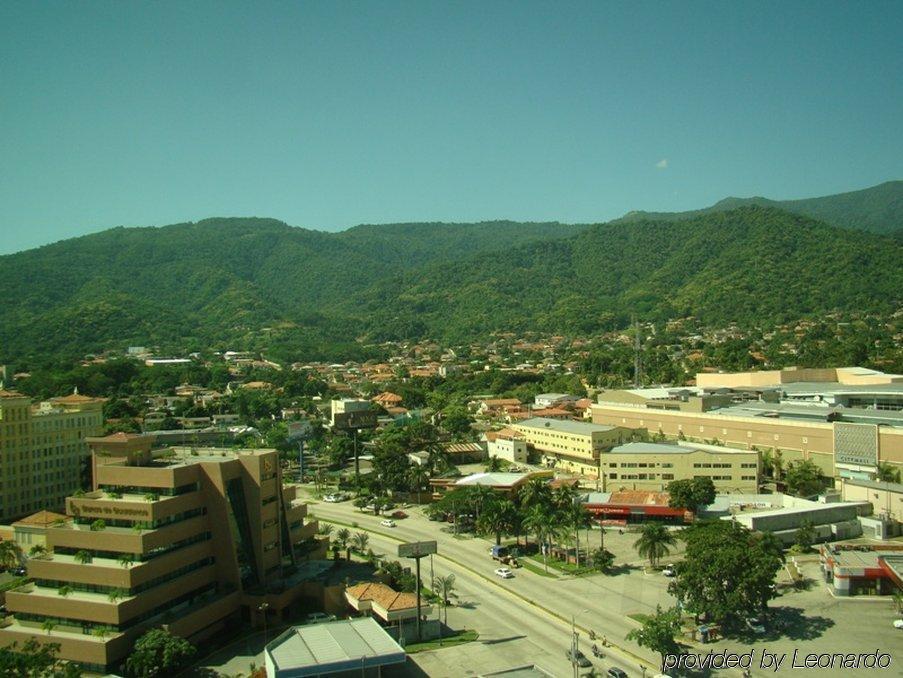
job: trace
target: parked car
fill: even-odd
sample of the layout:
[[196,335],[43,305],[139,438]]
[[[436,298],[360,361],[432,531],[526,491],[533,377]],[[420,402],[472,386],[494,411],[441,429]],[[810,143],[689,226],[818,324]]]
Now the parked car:
[[390,519],[385,519],[380,522],[381,526],[392,528],[396,527],[396,522]]
[[569,662],[574,663],[575,661],[579,667],[586,668],[593,666],[591,662],[580,650],[574,650],[573,648],[569,648],[566,652],[566,656]]
[[746,619],[746,625],[749,630],[758,635],[764,634],[766,630],[762,619],[758,617],[751,617]]
[[324,502],[337,503],[348,500],[348,495],[341,493],[337,493],[335,494],[329,494],[324,496],[323,499]]
[[903,619],[897,619],[899,620],[894,620],[893,623],[894,628],[903,630]]
[[617,667],[613,667],[607,670],[607,675],[611,678],[627,678],[627,674],[624,670]]
[[511,569],[507,567],[500,567],[494,571],[496,575],[500,577],[505,579],[515,577]]
[[406,519],[409,515],[403,511],[399,510],[392,513],[391,517],[395,519]]
[[13,572],[16,576],[25,576],[27,572],[26,568],[22,566],[21,566],[14,569]]
[[672,577],[676,576],[676,570],[674,564],[669,564],[663,569],[662,574],[667,577]]

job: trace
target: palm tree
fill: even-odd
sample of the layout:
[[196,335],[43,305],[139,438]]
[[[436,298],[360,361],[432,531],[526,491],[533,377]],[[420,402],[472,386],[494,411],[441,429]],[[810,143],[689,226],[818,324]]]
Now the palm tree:
[[412,490],[417,492],[417,503],[422,505],[422,490],[429,484],[429,474],[426,468],[420,465],[413,465],[408,472],[408,479]]
[[484,509],[496,501],[499,498],[495,491],[490,487],[482,485],[478,485],[469,489],[467,498],[475,510],[475,520],[479,522],[481,514]]
[[35,544],[29,551],[29,556],[32,558],[39,558],[45,556],[48,552],[46,546],[39,544]]
[[497,546],[501,543],[502,536],[512,531],[516,509],[513,503],[509,500],[500,500],[492,502],[485,507],[477,524],[478,529],[483,533],[494,534]]
[[444,609],[444,618],[443,623],[447,626],[447,608],[450,602],[449,598],[454,589],[455,579],[455,574],[450,574],[444,577],[440,576],[436,576],[433,582],[434,591],[439,597],[440,604]]
[[120,589],[114,589],[108,593],[108,598],[111,603],[115,603],[124,596],[124,592]]
[[129,567],[135,562],[134,554],[128,553],[124,553],[119,556],[117,560],[120,565],[125,568]]
[[541,505],[534,505],[529,510],[524,520],[524,526],[527,531],[531,531],[536,535],[537,541],[542,551],[545,568],[548,571],[547,557],[551,540],[554,538],[558,531],[554,523],[554,513],[550,507]]
[[70,585],[63,585],[58,588],[58,595],[63,596],[61,597],[66,597],[72,593],[73,589]]
[[346,560],[350,562],[350,548],[351,532],[346,528],[341,528],[336,534],[335,542],[336,542],[338,546],[346,552]]
[[580,563],[579,558],[580,547],[579,532],[581,528],[589,524],[589,515],[584,507],[581,503],[572,503],[560,512],[563,519],[563,523],[573,530],[576,558],[575,564],[579,568]]
[[334,526],[330,524],[326,523],[321,523],[318,528],[318,532],[320,535],[329,537],[334,531]]
[[648,559],[652,567],[656,566],[660,558],[664,557],[670,553],[670,547],[676,543],[675,537],[665,526],[660,523],[649,523],[644,526],[640,536],[635,543],[634,547],[640,556]]
[[527,508],[540,504],[547,504],[551,498],[551,489],[545,480],[540,478],[533,478],[520,488],[518,495],[518,499],[522,507]]
[[363,532],[356,532],[353,537],[352,540],[355,550],[362,554],[366,552],[369,542],[369,535]]
[[92,562],[92,557],[91,553],[86,550],[80,550],[75,553],[73,557],[76,562],[80,564],[86,564]]
[[49,636],[53,629],[56,625],[56,623],[50,619],[45,619],[41,627]]
[[8,540],[0,541],[0,568],[7,569],[14,569],[19,565],[21,556],[21,549],[15,541]]

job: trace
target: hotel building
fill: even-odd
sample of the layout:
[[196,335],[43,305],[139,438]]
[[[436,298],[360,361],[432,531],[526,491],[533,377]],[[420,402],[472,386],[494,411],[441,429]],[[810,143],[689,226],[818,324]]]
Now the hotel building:
[[209,637],[238,619],[259,623],[261,611],[278,619],[299,600],[303,583],[297,570],[300,561],[325,556],[325,543],[316,539],[317,522],[305,522],[306,506],[295,499],[294,488],[283,488],[278,451],[262,449],[248,450],[175,448],[153,451],[153,436],[121,434],[87,440],[92,446],[93,491],[70,496],[66,501],[66,516],[45,530],[48,555],[28,560],[28,577],[33,581],[6,594],[7,617],[0,628],[0,646],[29,639],[60,645],[60,658],[79,662],[88,669],[105,672],[119,667],[142,632],[159,625],[194,642]]
[[45,509],[60,510],[65,504],[65,498],[91,481],[87,470],[90,452],[86,441],[88,437],[101,435],[103,431],[103,399],[89,397],[76,393],[33,405],[29,397],[12,390],[0,390],[0,520],[7,521]]

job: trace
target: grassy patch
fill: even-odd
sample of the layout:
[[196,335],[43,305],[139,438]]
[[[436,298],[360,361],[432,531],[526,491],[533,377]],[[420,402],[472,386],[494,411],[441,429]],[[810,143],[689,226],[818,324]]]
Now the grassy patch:
[[641,624],[652,618],[648,615],[643,613],[633,613],[626,616],[631,619]]
[[538,575],[546,577],[557,578],[557,576],[550,572],[546,572],[543,567],[538,567],[525,558],[519,561],[522,566],[526,569]]
[[420,643],[413,643],[405,645],[405,651],[409,654],[443,648],[474,641],[479,637],[479,633],[473,630],[459,632],[444,638],[441,641],[437,639]]
[[[548,562],[549,567],[564,573],[575,575],[581,575],[586,574],[598,572],[592,568],[582,566],[578,567],[574,564],[557,560],[549,557]],[[527,557],[540,565],[543,565],[543,560],[541,555],[532,555]]]

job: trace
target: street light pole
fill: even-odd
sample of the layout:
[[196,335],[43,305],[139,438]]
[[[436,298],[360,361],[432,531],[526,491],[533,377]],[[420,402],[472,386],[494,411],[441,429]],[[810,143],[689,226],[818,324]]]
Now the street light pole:
[[573,674],[574,678],[578,678],[578,667],[577,654],[579,650],[579,645],[578,634],[576,628],[576,617],[588,612],[588,609],[584,609],[580,613],[572,614],[572,636],[571,657],[571,661],[573,669]]

